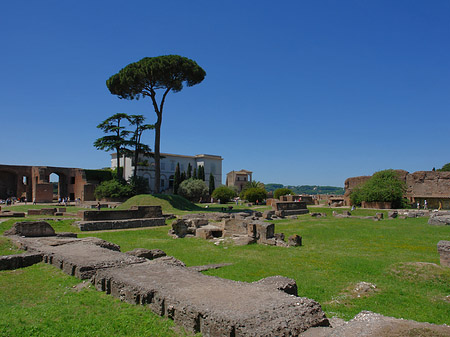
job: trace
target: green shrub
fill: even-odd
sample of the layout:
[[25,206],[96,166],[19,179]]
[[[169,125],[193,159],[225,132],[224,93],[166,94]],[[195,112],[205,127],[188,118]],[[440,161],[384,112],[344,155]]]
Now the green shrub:
[[231,188],[226,186],[220,186],[213,191],[212,196],[213,198],[219,200],[220,198],[221,203],[225,203],[230,201],[230,200],[236,196],[235,190]]
[[134,195],[133,187],[125,182],[114,179],[113,180],[103,181],[100,185],[96,187],[94,195],[97,199],[108,198],[128,198]]
[[368,180],[360,186],[358,187],[351,193],[350,198],[353,204],[358,205],[363,201],[370,202],[391,202],[393,208],[398,208],[403,206],[403,196],[406,190],[406,183],[400,179],[397,171],[390,169],[377,172]]
[[258,201],[260,202],[266,199],[267,195],[267,191],[263,188],[259,187],[253,187],[246,190],[245,189],[244,198],[250,202],[254,202]]
[[208,188],[203,180],[191,178],[182,182],[179,186],[178,190],[178,194],[193,202],[197,202],[201,199],[207,197],[208,193]]
[[281,195],[282,196],[292,194],[293,194],[292,190],[288,188],[279,188],[274,191],[274,197],[275,199],[279,199]]
[[444,165],[443,166],[442,168],[437,170],[438,171],[450,171],[450,163],[448,163]]

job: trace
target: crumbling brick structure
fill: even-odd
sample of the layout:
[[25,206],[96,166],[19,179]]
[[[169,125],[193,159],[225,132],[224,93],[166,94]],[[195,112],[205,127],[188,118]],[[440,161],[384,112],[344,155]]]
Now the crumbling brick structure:
[[[428,208],[439,209],[450,209],[450,172],[428,171],[419,171],[412,173],[402,170],[396,170],[399,174],[400,179],[406,183],[407,189],[404,196],[413,204],[419,203],[422,208],[426,199]],[[350,205],[350,195],[353,189],[367,181],[372,176],[361,176],[349,178],[345,181],[345,192],[344,196],[346,205]]]
[[53,173],[59,176],[58,191],[58,197],[73,200],[80,198],[81,201],[86,201],[95,200],[94,193],[95,186],[100,182],[96,180],[90,180],[87,176],[87,170],[76,168],[66,168],[58,167],[36,166],[0,165],[0,199],[5,199],[10,197],[25,198],[29,201],[44,202],[52,202],[53,198],[53,185],[49,180],[50,175]]

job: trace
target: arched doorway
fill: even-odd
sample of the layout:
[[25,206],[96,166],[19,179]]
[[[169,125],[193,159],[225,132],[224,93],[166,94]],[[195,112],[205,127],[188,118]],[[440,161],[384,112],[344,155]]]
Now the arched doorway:
[[52,172],[49,176],[49,181],[52,185],[53,191],[53,201],[55,201],[68,197],[68,189],[66,176],[63,174],[55,172]]

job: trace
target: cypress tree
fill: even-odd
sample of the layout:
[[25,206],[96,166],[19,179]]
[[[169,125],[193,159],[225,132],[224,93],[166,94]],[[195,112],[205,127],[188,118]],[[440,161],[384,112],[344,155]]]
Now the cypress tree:
[[187,173],[183,172],[181,174],[180,185],[185,179],[186,181],[186,174]]
[[181,182],[181,176],[179,163],[177,163],[175,172],[174,181],[174,194],[177,194],[178,192],[178,188]]
[[197,179],[197,169],[198,168],[194,167],[193,174],[192,178],[193,176],[193,179]]
[[214,177],[211,171],[209,178],[209,194],[212,195],[212,194],[215,189],[215,182]]
[[188,164],[187,173],[187,179],[191,178],[192,176],[192,167],[190,163]]
[[205,181],[205,175],[204,166],[199,166],[198,173],[198,179]]

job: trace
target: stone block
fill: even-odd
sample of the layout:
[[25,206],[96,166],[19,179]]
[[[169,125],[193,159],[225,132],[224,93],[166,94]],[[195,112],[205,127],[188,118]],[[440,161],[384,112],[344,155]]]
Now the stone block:
[[43,221],[35,221],[31,222],[16,222],[12,228],[4,232],[4,235],[15,235],[27,237],[38,237],[51,236],[55,236],[55,232],[53,228],[47,222]]
[[302,237],[296,234],[294,234],[288,238],[288,246],[302,246]]
[[398,217],[398,211],[389,211],[388,214],[388,218],[393,219]]
[[429,218],[428,224],[433,225],[450,225],[450,215],[434,215]]
[[166,256],[165,252],[159,249],[151,249],[137,248],[133,250],[125,253],[127,254],[148,259],[150,260],[161,257]]
[[21,254],[0,256],[0,270],[12,270],[16,269],[30,266],[34,264],[42,262],[43,257],[41,253],[23,253]]
[[442,240],[443,241],[439,241],[437,245],[438,252],[440,255],[440,262],[441,266],[450,267],[450,241],[446,241]]

